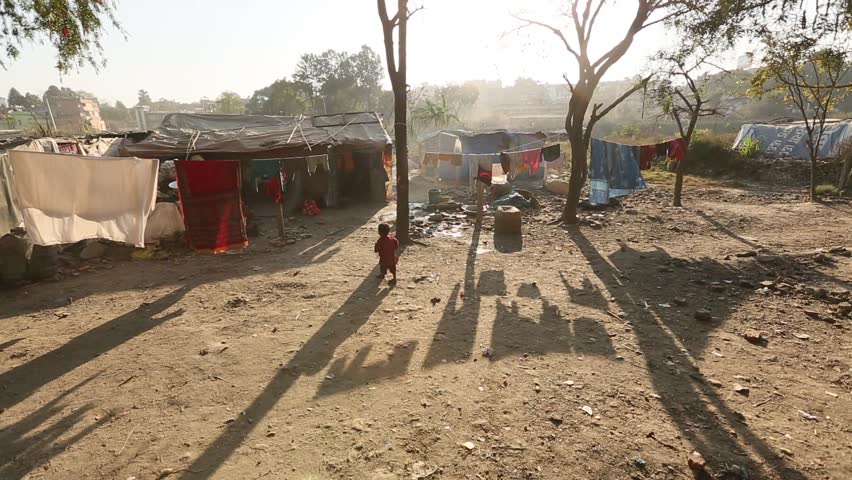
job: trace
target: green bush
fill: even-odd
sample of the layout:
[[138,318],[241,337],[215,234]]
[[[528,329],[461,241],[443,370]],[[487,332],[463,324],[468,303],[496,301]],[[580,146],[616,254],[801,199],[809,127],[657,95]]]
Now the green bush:
[[745,158],[753,159],[757,157],[760,153],[762,148],[759,140],[753,137],[749,136],[744,139],[742,144],[739,149],[739,154]]
[[816,194],[820,196],[831,195],[837,195],[838,191],[836,186],[827,184],[825,184],[816,186]]

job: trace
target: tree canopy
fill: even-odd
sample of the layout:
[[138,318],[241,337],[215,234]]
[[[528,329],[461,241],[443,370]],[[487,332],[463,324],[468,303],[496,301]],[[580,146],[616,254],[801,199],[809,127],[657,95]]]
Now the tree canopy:
[[98,69],[106,63],[102,55],[102,39],[110,25],[121,31],[121,27],[114,15],[114,2],[110,0],[6,0],[0,3],[0,66],[6,68],[9,63],[20,56],[22,46],[27,43],[49,44],[56,50],[56,68],[62,73],[88,64]]
[[251,114],[293,116],[308,113],[309,100],[303,84],[289,81],[285,79],[280,79],[268,86],[258,90],[251,96],[245,106],[247,112]]
[[314,113],[341,112],[363,110],[376,110],[381,103],[382,90],[381,86],[382,74],[382,64],[379,55],[369,47],[365,45],[355,54],[333,50],[328,50],[320,54],[303,54],[297,66],[292,79],[304,88],[310,103],[311,109]]

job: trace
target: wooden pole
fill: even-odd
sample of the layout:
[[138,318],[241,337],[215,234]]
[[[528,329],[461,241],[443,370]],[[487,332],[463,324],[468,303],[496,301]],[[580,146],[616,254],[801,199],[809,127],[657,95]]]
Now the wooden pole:
[[477,190],[477,209],[476,222],[479,226],[482,222],[483,198],[483,193],[484,187],[483,183],[479,181],[475,181]]
[[278,213],[277,219],[279,236],[283,241],[285,234],[285,226],[284,213],[283,198],[281,202],[277,203]]

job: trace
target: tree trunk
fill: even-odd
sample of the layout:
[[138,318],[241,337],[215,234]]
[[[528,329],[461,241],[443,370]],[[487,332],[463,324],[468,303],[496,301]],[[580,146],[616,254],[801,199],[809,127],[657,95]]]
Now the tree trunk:
[[689,140],[685,138],[684,153],[684,158],[678,162],[676,169],[676,177],[673,198],[673,207],[682,207],[682,198],[683,180],[685,169],[685,164],[689,156]]
[[397,162],[397,236],[400,242],[405,244],[410,242],[409,221],[409,186],[407,137],[408,133],[407,116],[407,29],[408,13],[407,0],[398,0],[398,13],[399,18],[398,33],[398,53],[397,72],[392,81],[395,103],[395,131]]
[[581,193],[585,178],[584,173],[587,167],[587,152],[581,134],[579,139],[572,135],[570,136],[571,154],[571,172],[569,182],[569,188],[562,216],[562,222],[573,225],[577,223],[577,210]]
[[852,174],[852,156],[849,156],[844,162],[839,179],[838,184],[838,192],[842,192],[846,187],[850,179],[850,174]]
[[816,190],[816,177],[817,163],[816,152],[811,152],[811,156],[810,189],[810,201],[815,202],[818,200]]
[[[405,85],[403,80],[401,88],[394,87],[395,109],[395,122],[394,126],[395,134],[397,169],[397,210],[396,235],[400,242],[409,243],[409,194],[408,161],[407,130],[406,120],[407,115],[406,108],[407,103]],[[401,50],[400,55],[405,55]]]

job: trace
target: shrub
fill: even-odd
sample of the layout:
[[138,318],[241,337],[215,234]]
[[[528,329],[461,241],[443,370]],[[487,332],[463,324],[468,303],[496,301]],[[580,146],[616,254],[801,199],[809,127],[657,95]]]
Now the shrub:
[[836,195],[838,192],[837,186],[826,184],[816,186],[816,194],[820,196],[831,195]]
[[753,137],[747,136],[743,141],[739,149],[740,155],[746,158],[756,158],[760,153],[762,148],[759,140]]

